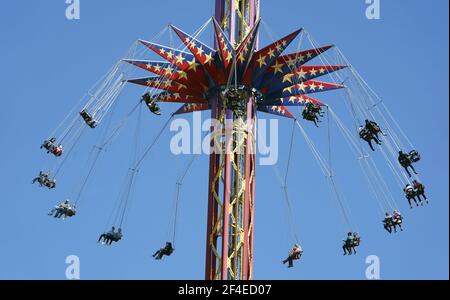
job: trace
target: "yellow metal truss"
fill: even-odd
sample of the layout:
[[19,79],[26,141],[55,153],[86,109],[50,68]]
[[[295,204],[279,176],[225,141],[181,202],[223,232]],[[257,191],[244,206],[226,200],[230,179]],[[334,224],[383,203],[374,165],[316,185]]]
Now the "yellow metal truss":
[[[254,168],[252,168],[249,178],[245,178],[246,162],[246,147],[250,147],[250,153],[254,153],[255,141],[253,132],[254,124],[248,124],[241,118],[234,119],[231,136],[232,138],[231,144],[230,161],[230,166],[232,171],[230,175],[230,195],[229,199],[223,199],[220,194],[220,186],[224,187],[226,157],[225,153],[226,149],[225,109],[223,109],[218,119],[221,130],[215,130],[211,138],[215,141],[214,145],[221,145],[215,149],[220,151],[220,164],[213,180],[211,189],[214,200],[217,203],[219,215],[213,221],[213,228],[209,237],[209,243],[214,254],[216,262],[216,268],[210,279],[221,279],[222,269],[222,260],[226,259],[228,275],[228,279],[243,279],[243,275],[244,245],[250,245],[253,226],[253,216],[246,216],[244,215],[245,209],[245,196],[246,188],[251,188],[252,185],[246,183],[253,183],[254,179]],[[218,242],[218,238],[223,238],[223,224],[224,216],[223,201],[229,201],[228,215],[224,217],[229,219],[228,250],[228,257],[222,258],[218,247],[223,244]],[[248,278],[252,278],[253,272],[252,264],[253,254],[249,246],[248,261],[249,271]],[[253,205],[252,192],[250,192],[249,207],[251,208],[246,212],[250,215],[253,210]],[[245,217],[250,220],[247,236],[245,236],[244,223]],[[254,166],[254,155],[250,155],[251,165]]]

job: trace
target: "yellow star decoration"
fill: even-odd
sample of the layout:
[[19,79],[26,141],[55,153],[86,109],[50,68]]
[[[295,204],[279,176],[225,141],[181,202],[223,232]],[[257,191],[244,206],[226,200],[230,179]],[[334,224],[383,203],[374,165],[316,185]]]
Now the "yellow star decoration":
[[187,86],[180,83],[178,83],[178,91],[183,90],[181,89],[186,89],[187,87]]
[[179,93],[175,93],[171,96],[173,96],[175,100],[178,99],[180,99],[181,98]]
[[203,50],[201,45],[198,49],[197,47],[197,55],[201,55],[199,56],[203,55],[204,50]]
[[299,90],[303,91],[303,92],[307,91],[305,90],[306,86],[302,81],[299,85],[298,83],[298,86],[297,86]]
[[190,70],[194,70],[195,73],[197,70],[197,66],[199,66],[198,62],[197,64],[195,58],[194,58],[189,62],[188,63],[189,67],[188,68],[189,72]]
[[170,60],[173,56],[173,53],[174,52],[170,51],[167,53],[167,56]]
[[323,90],[324,89],[324,85],[323,84],[319,84],[318,88],[320,89],[318,90]]
[[306,55],[307,58],[311,58],[312,57],[312,53],[310,52],[309,51]]
[[191,50],[196,48],[196,43],[194,41],[190,41],[188,44],[188,46]]
[[165,74],[167,75],[171,75],[173,70],[174,69],[169,66],[168,66],[163,70],[165,70]]
[[228,63],[232,60],[232,56],[233,57],[231,52],[227,52],[227,57],[225,59],[227,62]]
[[283,64],[276,62],[277,63],[270,67],[273,68],[274,72],[273,70],[274,74],[275,74],[279,73],[277,72],[283,73],[282,70]]
[[313,68],[310,70],[311,77],[312,76],[316,76],[317,72],[317,70]]
[[165,88],[167,88],[171,86],[171,80],[168,79],[162,82],[162,86]]
[[241,51],[238,57],[238,61],[241,63],[245,60],[244,53]]
[[298,78],[300,79],[304,79],[306,78],[306,74],[308,73],[304,72],[303,68],[301,68],[297,73]]
[[301,54],[297,57],[297,61],[299,62],[303,62],[305,60],[305,56]]
[[283,47],[282,44],[278,43],[276,45],[276,49],[279,53],[281,51]]
[[290,68],[294,67],[296,64],[296,59],[292,58],[291,58],[287,60],[287,63]]
[[209,54],[205,54],[205,62],[203,63],[210,65],[211,65],[211,63],[214,59],[213,60],[212,55],[210,52]]
[[323,74],[326,72],[326,69],[322,67],[322,69],[321,67],[319,71],[322,75]]
[[160,54],[164,55],[165,54],[165,50],[166,49],[162,48],[159,50]]
[[269,58],[275,57],[275,49],[274,48],[270,48],[267,54],[268,54]]
[[309,86],[309,88],[311,91],[315,91],[315,90],[317,86],[313,83],[315,82],[311,83]]
[[178,64],[182,64],[185,59],[181,54],[181,53],[177,56],[176,57],[176,63]]
[[259,64],[259,68],[260,68],[264,65],[266,65],[266,60],[265,62],[266,56],[263,56],[261,53],[259,57],[257,60],[258,64]]
[[295,100],[298,98],[296,96],[292,96],[289,98],[289,102],[295,103]]
[[154,69],[156,72],[160,72],[161,71],[161,67],[158,63],[154,68]]
[[287,87],[283,89],[283,93],[286,92],[287,92],[291,93],[292,91],[292,86],[288,86],[290,87]]
[[186,72],[185,72],[181,70],[179,70],[178,72],[177,70],[178,76],[179,79],[183,79],[183,78],[187,80],[188,79],[187,76]]
[[283,84],[284,82],[288,82],[292,83],[292,77],[295,75],[291,73],[289,73],[283,76]]

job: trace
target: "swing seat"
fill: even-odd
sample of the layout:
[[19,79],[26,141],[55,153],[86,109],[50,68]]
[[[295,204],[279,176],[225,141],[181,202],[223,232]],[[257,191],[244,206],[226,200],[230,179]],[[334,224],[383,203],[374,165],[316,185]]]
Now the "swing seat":
[[413,150],[409,152],[409,157],[410,161],[414,163],[420,161],[421,157],[419,153],[415,150]]

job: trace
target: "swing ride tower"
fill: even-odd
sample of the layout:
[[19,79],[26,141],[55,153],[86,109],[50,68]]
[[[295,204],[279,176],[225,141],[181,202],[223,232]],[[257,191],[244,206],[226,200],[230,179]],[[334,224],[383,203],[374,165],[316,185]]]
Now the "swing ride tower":
[[[283,54],[295,38],[302,32],[301,28],[259,49],[259,0],[215,0],[215,17],[211,19],[192,36],[171,24],[170,26],[183,43],[182,50],[143,40],[138,41],[163,58],[165,62],[149,60],[123,59],[123,61],[155,74],[156,76],[128,79],[127,82],[152,88],[148,105],[155,103],[183,103],[181,107],[173,113],[172,117],[190,113],[211,110],[210,141],[206,243],[205,280],[247,280],[253,278],[256,139],[256,113],[260,112],[296,120],[295,116],[285,107],[313,104],[318,108],[327,105],[309,96],[309,94],[345,88],[342,84],[328,83],[314,79],[347,67],[340,65],[304,65],[334,46],[325,46],[287,54]],[[214,47],[209,46],[198,39],[198,35],[212,22],[214,33]]]
[[[256,103],[254,95],[245,88],[243,94],[241,106],[233,109],[227,105],[231,101],[225,96],[214,94],[210,100],[211,106],[211,118],[217,122],[216,126],[211,127],[211,151],[209,162],[208,208],[206,246],[205,279],[209,280],[220,279],[224,280],[233,279],[243,280],[252,279],[253,275],[254,223],[255,179],[255,107]],[[223,31],[227,34],[230,42],[236,48],[255,25],[259,15],[259,0],[215,0],[215,17]]]

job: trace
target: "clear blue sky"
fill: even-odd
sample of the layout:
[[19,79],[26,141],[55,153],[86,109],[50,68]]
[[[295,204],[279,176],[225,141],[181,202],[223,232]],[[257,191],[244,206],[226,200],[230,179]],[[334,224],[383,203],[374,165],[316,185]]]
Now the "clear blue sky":
[[[138,178],[136,191],[125,227],[125,239],[112,247],[102,247],[95,243],[116,203],[120,184],[127,168],[134,122],[130,122],[108,152],[103,156],[80,204],[79,216],[64,222],[47,217],[48,210],[56,203],[76,192],[89,150],[98,133],[89,131],[81,146],[63,172],[58,190],[47,191],[30,184],[32,177],[50,161],[38,147],[88,88],[116,62],[136,38],[150,39],[170,22],[187,31],[197,29],[213,12],[213,1],[105,1],[81,1],[81,20],[69,21],[65,18],[65,2],[54,1],[9,1],[2,3],[0,11],[1,101],[2,105],[0,135],[3,142],[0,152],[1,185],[0,224],[3,230],[0,245],[0,279],[65,279],[65,256],[73,254],[80,256],[82,279],[203,279],[204,261],[208,162],[206,155],[196,160],[182,190],[175,255],[160,262],[153,261],[151,253],[165,243],[174,195],[175,178],[189,158],[172,156],[168,148],[170,136],[167,132],[144,164]],[[262,16],[277,37],[304,26],[320,44],[336,44],[370,84],[381,96],[424,157],[417,167],[432,199],[432,205],[410,211],[400,190],[393,190],[401,209],[405,214],[405,232],[390,237],[382,229],[377,208],[361,178],[361,173],[341,136],[335,136],[336,154],[340,162],[337,172],[354,218],[363,236],[363,243],[357,256],[343,258],[340,247],[344,229],[333,196],[304,142],[297,131],[290,180],[290,192],[298,231],[305,253],[303,260],[289,271],[281,263],[292,243],[287,232],[286,210],[276,178],[271,167],[259,167],[257,171],[255,242],[255,279],[365,279],[365,256],[375,254],[381,258],[381,276],[385,279],[448,279],[449,253],[448,121],[448,0],[429,1],[381,0],[381,20],[368,21],[365,17],[365,0],[340,1],[332,0],[303,1],[293,0],[266,1],[262,0]],[[115,113],[119,119],[129,111],[144,89],[129,85]],[[157,132],[164,121],[144,111],[144,146]],[[280,119],[281,152],[286,154],[292,122]],[[390,172],[383,172],[387,181],[394,181]],[[168,113],[177,107],[169,105],[163,108]],[[280,168],[286,160],[284,155],[280,160]],[[342,119],[351,117],[341,113]]]

